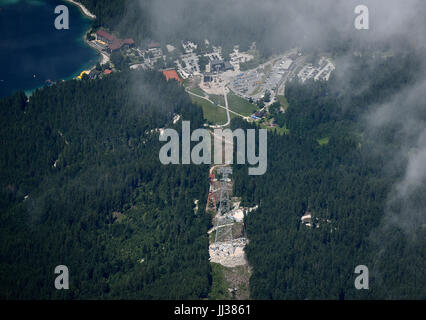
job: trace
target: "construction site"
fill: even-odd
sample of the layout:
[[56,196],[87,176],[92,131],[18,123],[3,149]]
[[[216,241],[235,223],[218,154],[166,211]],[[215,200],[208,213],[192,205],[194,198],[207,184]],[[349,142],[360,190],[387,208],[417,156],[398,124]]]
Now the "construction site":
[[231,178],[232,172],[232,167],[228,165],[217,165],[211,167],[209,173],[209,192],[206,207],[206,212],[211,213],[213,226],[208,232],[210,241],[209,250],[210,262],[219,266],[227,287],[228,298],[239,300],[244,300],[249,298],[249,281],[251,273],[251,269],[247,262],[244,249],[249,240],[245,237],[244,219],[245,215],[249,212],[258,208],[244,208],[240,207],[240,199],[232,196],[233,182]]
[[249,240],[245,237],[244,220],[245,215],[258,208],[244,208],[240,207],[240,199],[236,197],[232,197],[232,191],[233,183],[231,177],[233,169],[229,166],[224,165],[222,166],[213,166],[210,170],[209,177],[210,185],[208,198],[206,207],[206,211],[212,213],[213,217],[213,227],[208,231],[210,238],[209,255],[210,253],[210,261],[230,268],[243,265],[247,265],[244,249]]

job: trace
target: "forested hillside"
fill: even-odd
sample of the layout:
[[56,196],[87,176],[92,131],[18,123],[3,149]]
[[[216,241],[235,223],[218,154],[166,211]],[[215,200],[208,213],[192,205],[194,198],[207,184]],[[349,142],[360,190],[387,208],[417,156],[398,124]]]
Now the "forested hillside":
[[[183,88],[172,81],[167,83],[161,73],[153,72],[116,73],[103,80],[68,81],[36,91],[28,100],[22,92],[0,100],[0,131],[1,141],[0,166],[0,299],[96,298],[181,299],[206,297],[210,287],[210,272],[207,231],[210,223],[202,209],[194,215],[194,198],[203,203],[207,194],[206,174],[209,170],[202,166],[164,166],[158,160],[158,128],[170,125],[174,114],[181,114],[183,118],[201,126],[202,110],[193,106]],[[57,265],[67,265],[70,271],[70,290],[59,291],[54,288],[54,270]]]
[[[314,32],[316,24],[300,29],[313,15],[321,22],[322,5],[312,10],[302,0],[291,10],[278,11],[276,6],[247,6],[244,1],[79,0],[97,16],[92,27],[104,27],[136,40],[138,45],[156,41],[176,44],[188,39],[200,44],[207,38],[228,52],[237,43],[243,52],[255,41],[262,56],[269,56],[289,48],[303,46],[322,53],[324,47],[337,65],[329,81],[286,82],[285,92],[288,108],[284,113],[275,105],[282,135],[268,127],[268,168],[264,176],[248,176],[246,165],[233,165],[233,195],[242,198],[242,206],[260,206],[244,217],[244,231],[249,241],[244,250],[253,272],[249,282],[252,299],[426,299],[426,186],[424,178],[402,197],[392,197],[398,182],[403,180],[409,157],[417,152],[414,140],[418,140],[426,122],[426,109],[422,99],[425,86],[423,59],[402,44],[394,47],[367,41],[358,47],[355,39],[336,34],[336,24]],[[212,217],[204,212],[209,185],[207,165],[162,165],[158,157],[160,128],[173,127],[179,130],[180,123],[172,124],[177,113],[190,122],[192,129],[204,127],[202,109],[194,105],[183,87],[174,81],[166,82],[161,72],[121,70],[99,80],[68,80],[38,90],[28,98],[22,91],[0,100],[0,299],[203,299],[208,297],[212,286],[208,231]],[[367,265],[370,271],[370,290],[356,290],[354,269],[357,265]],[[70,270],[70,290],[56,290],[54,268],[65,264]],[[297,23],[276,28],[299,9],[306,13]],[[232,128],[258,128],[236,116],[231,123]],[[301,222],[301,217],[311,214],[310,226]],[[228,284],[221,280],[220,287],[225,293]],[[381,122],[373,130],[368,121]],[[349,23],[352,29],[353,11],[351,7]],[[406,106],[418,103],[418,109]]]
[[[357,299],[361,298],[388,299],[426,298],[426,257],[426,225],[419,224],[412,229],[410,234],[399,225],[390,225],[385,228],[381,225],[387,207],[388,195],[392,185],[402,174],[402,167],[390,173],[384,170],[388,161],[396,151],[402,147],[398,135],[394,134],[396,127],[389,127],[380,132],[380,138],[387,142],[385,148],[376,151],[377,145],[365,131],[360,120],[373,104],[389,100],[393,95],[411,85],[415,79],[415,70],[420,65],[415,56],[397,56],[388,59],[354,58],[351,62],[352,69],[347,73],[349,89],[336,77],[328,83],[313,82],[304,84],[290,83],[285,91],[290,106],[285,115],[287,128],[291,131],[286,136],[268,134],[268,171],[264,176],[254,177],[247,176],[247,167],[237,166],[235,172],[235,194],[243,194],[243,201],[249,204],[260,204],[260,208],[246,217],[246,229],[250,242],[246,249],[248,259],[254,270],[250,283],[251,294],[253,299]],[[370,271],[370,290],[356,290],[354,286],[355,275],[354,270],[357,265],[367,265]],[[421,211],[425,204],[425,187],[415,197]],[[312,215],[312,227],[301,224],[301,218],[306,212]],[[232,127],[249,126],[239,120],[233,119]]]

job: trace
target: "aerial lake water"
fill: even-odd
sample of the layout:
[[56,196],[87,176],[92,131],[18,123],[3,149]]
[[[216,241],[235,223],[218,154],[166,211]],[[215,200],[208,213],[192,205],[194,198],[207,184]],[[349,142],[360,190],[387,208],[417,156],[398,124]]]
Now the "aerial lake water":
[[[54,0],[0,0],[0,97],[10,94],[18,90],[29,92],[45,85],[50,81],[57,81],[63,79],[69,79],[79,75],[81,71],[88,69],[100,60],[98,53],[87,45],[83,38],[91,23],[90,19],[83,15],[77,6],[64,1]],[[53,11],[57,5],[66,5],[69,10],[69,30],[57,30],[53,24],[57,16]]]

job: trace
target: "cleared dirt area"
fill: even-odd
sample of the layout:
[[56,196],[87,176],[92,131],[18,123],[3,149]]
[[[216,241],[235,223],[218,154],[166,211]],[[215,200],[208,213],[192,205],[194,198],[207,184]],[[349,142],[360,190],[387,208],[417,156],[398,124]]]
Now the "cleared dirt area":
[[247,300],[250,298],[249,281],[251,274],[251,270],[249,266],[245,265],[243,266],[239,266],[232,268],[224,268],[224,278],[228,285],[230,295],[232,300]]
[[247,300],[250,298],[249,281],[252,272],[249,266],[240,266],[232,268],[228,268],[216,263],[212,263],[212,278],[213,280],[211,292],[209,294],[209,299],[214,300]]
[[232,245],[230,241],[228,242],[215,243],[211,244],[209,248],[210,260],[212,262],[218,263],[226,267],[230,267],[230,268],[243,265],[247,265],[247,262],[244,251],[245,241],[238,240],[234,240]]

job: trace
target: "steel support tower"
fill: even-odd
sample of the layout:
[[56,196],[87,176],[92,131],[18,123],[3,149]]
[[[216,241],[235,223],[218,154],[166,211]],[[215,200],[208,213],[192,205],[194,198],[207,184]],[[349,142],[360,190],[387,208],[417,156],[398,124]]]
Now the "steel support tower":
[[232,254],[234,252],[232,231],[233,225],[233,221],[232,217],[229,217],[228,214],[231,210],[230,205],[230,194],[231,192],[229,175],[232,174],[232,167],[220,167],[217,171],[217,173],[222,175],[220,182],[220,199],[217,218],[216,228],[215,243],[217,244],[221,242],[230,242]]
[[220,181],[220,199],[218,212],[220,216],[222,216],[226,214],[231,210],[230,205],[230,195],[231,189],[229,185],[229,175],[232,174],[232,168],[228,167],[221,167],[218,169],[218,173],[223,175]]
[[220,217],[217,222],[216,228],[215,241],[216,245],[219,242],[225,242],[229,241],[231,244],[233,249],[233,236],[232,234],[233,220],[225,216],[226,217]]

